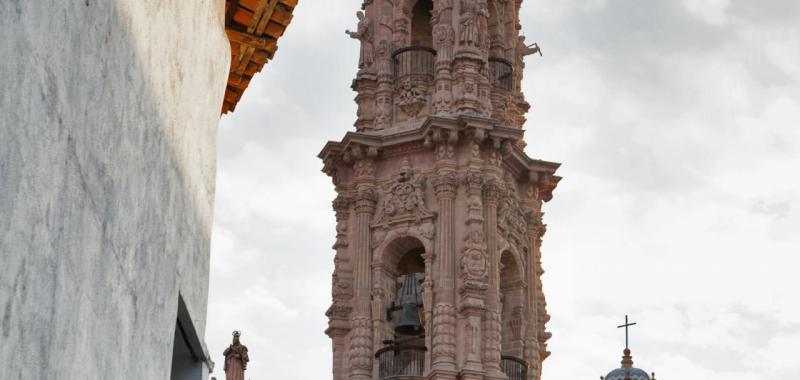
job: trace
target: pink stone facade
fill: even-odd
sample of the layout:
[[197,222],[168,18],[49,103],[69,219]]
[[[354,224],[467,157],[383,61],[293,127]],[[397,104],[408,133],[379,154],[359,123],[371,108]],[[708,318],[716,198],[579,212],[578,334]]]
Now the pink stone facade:
[[[542,362],[549,354],[546,343],[550,336],[545,327],[549,317],[542,288],[541,239],[545,232],[542,204],[550,200],[560,178],[554,174],[560,164],[531,159],[522,150],[524,116],[529,106],[520,90],[524,56],[539,51],[525,45],[519,34],[519,0],[366,0],[355,31],[347,33],[361,44],[358,76],[353,82],[358,110],[355,129],[338,142],[329,142],[319,155],[338,195],[332,204],[336,214],[335,267],[327,333],[333,341],[333,380],[412,379],[541,379]],[[420,279],[419,319],[424,333],[411,337],[397,335],[398,316],[393,307],[398,299],[399,279],[412,274]]]

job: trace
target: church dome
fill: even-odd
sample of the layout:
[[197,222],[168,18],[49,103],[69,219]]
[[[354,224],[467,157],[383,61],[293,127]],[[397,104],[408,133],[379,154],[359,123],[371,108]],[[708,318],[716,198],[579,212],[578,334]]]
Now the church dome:
[[655,380],[654,376],[652,377],[645,371],[641,369],[633,367],[633,363],[630,349],[626,348],[623,352],[623,360],[621,361],[622,367],[615,369],[608,373],[609,374],[601,379],[605,380]]
[[649,375],[643,370],[636,368],[618,368],[611,371],[605,378],[605,380],[623,380],[627,379],[634,380],[651,380]]

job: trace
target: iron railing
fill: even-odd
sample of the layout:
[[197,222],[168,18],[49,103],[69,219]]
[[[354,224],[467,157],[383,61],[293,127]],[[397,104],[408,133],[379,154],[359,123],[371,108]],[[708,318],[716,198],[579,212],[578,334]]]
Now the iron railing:
[[375,355],[379,364],[379,379],[388,379],[394,377],[401,376],[405,378],[412,377],[418,377],[422,378],[424,369],[425,353],[427,349],[423,346],[407,345],[390,345],[379,350]]
[[528,365],[526,361],[522,359],[513,356],[503,355],[501,358],[500,366],[503,373],[507,375],[508,380],[527,380],[527,375]]
[[511,62],[505,59],[500,58],[490,57],[489,60],[489,76],[490,82],[493,86],[510,92],[513,88],[514,79],[513,66]]
[[406,76],[417,76],[426,81],[432,81],[434,76],[434,69],[436,52],[433,48],[418,46],[411,46],[398,49],[392,53],[393,72],[396,79]]

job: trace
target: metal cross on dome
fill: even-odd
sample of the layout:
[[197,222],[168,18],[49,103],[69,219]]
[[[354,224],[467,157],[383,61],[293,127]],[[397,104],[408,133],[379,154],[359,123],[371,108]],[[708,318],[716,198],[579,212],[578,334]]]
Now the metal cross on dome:
[[626,315],[625,318],[625,324],[619,326],[616,328],[625,328],[625,349],[629,348],[629,342],[628,327],[638,324],[636,323],[629,323],[628,319],[628,315]]

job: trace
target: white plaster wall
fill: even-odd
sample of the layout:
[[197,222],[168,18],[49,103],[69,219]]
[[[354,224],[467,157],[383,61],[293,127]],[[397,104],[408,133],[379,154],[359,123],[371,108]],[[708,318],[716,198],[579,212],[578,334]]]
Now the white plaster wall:
[[201,335],[205,328],[210,236],[214,194],[217,124],[231,55],[223,26],[224,0],[1,0],[0,5],[0,197],[0,379],[168,379],[179,290]]

